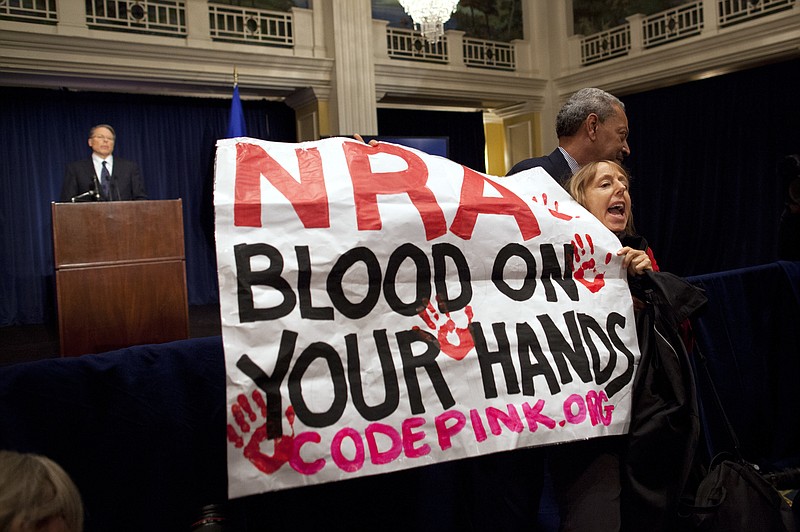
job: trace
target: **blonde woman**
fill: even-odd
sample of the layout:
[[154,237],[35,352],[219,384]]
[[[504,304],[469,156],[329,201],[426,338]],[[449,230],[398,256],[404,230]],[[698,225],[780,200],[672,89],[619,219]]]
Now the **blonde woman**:
[[604,160],[585,165],[564,184],[568,192],[606,227],[619,237],[622,247],[616,254],[623,258],[633,299],[641,358],[633,385],[629,435],[586,442],[582,453],[553,452],[555,468],[562,475],[553,479],[566,523],[576,522],[575,530],[584,530],[595,508],[582,502],[596,490],[606,494],[606,500],[596,497],[610,516],[621,517],[623,530],[671,531],[677,528],[679,502],[689,476],[700,430],[692,369],[688,353],[691,349],[690,316],[707,301],[700,290],[672,274],[660,272],[647,241],[634,232],[629,191],[630,177],[623,167],[614,161]]
[[624,256],[623,263],[630,275],[639,275],[648,270],[659,271],[654,256],[645,239],[635,233],[634,229],[629,189],[630,185],[630,177],[625,169],[614,161],[602,160],[585,165],[563,185],[572,197],[589,211],[605,226],[619,237],[623,247],[616,254]]
[[26,454],[10,451],[0,451],[0,532],[82,532],[84,515],[82,501],[77,487],[65,471],[51,459],[37,454]]

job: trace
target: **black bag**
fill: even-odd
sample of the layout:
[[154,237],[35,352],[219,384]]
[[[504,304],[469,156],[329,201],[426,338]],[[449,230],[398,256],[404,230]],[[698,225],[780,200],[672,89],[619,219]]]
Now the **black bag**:
[[693,499],[682,501],[679,512],[680,530],[724,532],[797,532],[795,517],[788,502],[766,478],[759,472],[758,467],[744,460],[735,431],[727,416],[707,366],[707,361],[697,347],[695,354],[708,379],[711,392],[733,445],[733,455],[720,454],[713,459],[709,471],[699,483]]
[[736,532],[741,531],[776,532],[796,532],[795,523],[791,508],[784,498],[760,473],[755,466],[746,462],[727,459],[715,459],[710,471],[698,487],[693,504],[683,504],[681,511],[681,520],[687,530]]

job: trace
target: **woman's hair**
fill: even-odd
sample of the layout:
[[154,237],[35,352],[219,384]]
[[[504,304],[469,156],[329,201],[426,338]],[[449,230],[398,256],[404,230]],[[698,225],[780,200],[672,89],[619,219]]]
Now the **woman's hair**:
[[[629,187],[631,178],[628,172],[619,163],[609,160],[602,160],[589,163],[583,166],[571,177],[565,182],[564,187],[573,198],[584,207],[586,206],[586,196],[585,192],[588,185],[596,175],[599,165],[604,163],[621,172],[626,177]],[[633,221],[633,213],[629,211],[624,233],[633,235],[635,232]]]
[[79,491],[69,476],[57,463],[46,457],[34,454],[27,454],[0,450],[0,531],[33,531],[53,518],[62,518],[71,532],[83,532],[83,507]]

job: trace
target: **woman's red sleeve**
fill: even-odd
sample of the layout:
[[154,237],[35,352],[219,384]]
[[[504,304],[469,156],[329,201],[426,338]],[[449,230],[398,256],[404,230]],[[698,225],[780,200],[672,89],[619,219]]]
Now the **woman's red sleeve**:
[[660,270],[657,263],[651,248],[648,246],[646,250],[646,254],[647,254],[651,261],[653,270],[656,271],[660,271]]

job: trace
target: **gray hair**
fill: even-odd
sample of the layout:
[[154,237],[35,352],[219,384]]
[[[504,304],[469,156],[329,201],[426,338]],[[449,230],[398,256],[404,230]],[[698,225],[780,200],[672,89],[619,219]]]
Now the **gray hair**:
[[617,112],[616,106],[625,111],[625,105],[616,97],[607,92],[597,88],[583,88],[574,93],[561,108],[556,119],[556,133],[559,138],[572,136],[576,133],[589,114],[595,113],[602,122]]
[[94,135],[95,131],[99,128],[105,128],[109,130],[114,137],[116,137],[116,134],[114,129],[111,125],[105,124],[99,124],[92,127],[89,132],[89,138],[90,138]]

